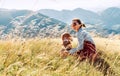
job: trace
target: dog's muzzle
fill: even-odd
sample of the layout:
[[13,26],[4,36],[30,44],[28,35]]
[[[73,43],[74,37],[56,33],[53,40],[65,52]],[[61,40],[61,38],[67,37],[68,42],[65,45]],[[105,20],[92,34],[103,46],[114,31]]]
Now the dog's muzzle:
[[64,40],[63,43],[64,46],[67,51],[69,51],[72,47],[72,46],[69,40]]

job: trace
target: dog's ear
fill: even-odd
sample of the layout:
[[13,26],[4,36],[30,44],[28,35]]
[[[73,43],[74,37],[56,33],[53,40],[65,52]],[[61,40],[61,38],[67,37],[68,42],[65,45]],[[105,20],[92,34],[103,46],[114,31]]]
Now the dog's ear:
[[62,34],[61,37],[62,40],[64,40],[64,34]]

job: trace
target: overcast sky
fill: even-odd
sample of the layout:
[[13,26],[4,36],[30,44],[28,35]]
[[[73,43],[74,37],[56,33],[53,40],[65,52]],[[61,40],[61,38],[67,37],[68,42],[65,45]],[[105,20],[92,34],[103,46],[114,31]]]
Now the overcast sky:
[[67,9],[71,10],[77,8],[81,8],[94,11],[100,11],[105,9],[109,7],[120,7],[120,0],[0,0],[0,8],[15,9],[27,9],[32,10],[47,9],[54,9],[58,10]]

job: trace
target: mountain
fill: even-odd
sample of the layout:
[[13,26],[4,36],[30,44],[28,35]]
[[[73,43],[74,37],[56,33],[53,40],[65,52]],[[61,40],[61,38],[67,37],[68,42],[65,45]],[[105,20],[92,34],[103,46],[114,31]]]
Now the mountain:
[[120,18],[120,8],[112,7],[110,8],[109,8],[105,10],[101,13],[101,19],[104,23],[106,25],[110,26],[120,24],[120,20],[119,22]]
[[112,8],[109,8],[105,10],[101,13],[101,19],[103,22],[104,27],[103,27],[105,31],[106,29],[109,34],[112,33],[116,34],[120,34],[120,20],[119,22],[120,18],[120,8],[114,7],[110,7]]
[[0,9],[0,25],[5,25],[5,26],[13,19],[18,16],[22,16],[27,15],[31,13],[32,13],[32,11],[26,10],[10,10],[4,9]]
[[45,9],[39,10],[39,12],[50,17],[57,19],[70,24],[72,19],[75,18],[80,18],[83,22],[84,23],[88,25],[92,25],[90,29],[94,28],[96,29],[92,29],[94,30],[97,29],[95,30],[100,32],[98,33],[102,33],[104,34],[102,31],[103,31],[107,32],[105,34],[112,34],[110,33],[118,34],[120,33],[119,28],[120,30],[120,20],[119,22],[120,18],[120,8],[115,7],[111,7],[109,8],[104,10],[104,11],[97,13],[87,10],[81,9],[82,8],[77,8],[73,10],[66,10],[58,11],[49,9]]
[[80,18],[83,22],[91,24],[95,24],[101,22],[100,17],[98,14],[91,11],[82,9],[81,8],[77,8],[71,11],[72,10],[66,10],[58,11],[49,9],[45,9],[39,10],[39,12],[50,17],[60,20],[67,23],[71,23],[71,20],[74,18]]
[[84,23],[91,24],[100,24],[98,23],[105,25],[109,25],[109,26],[113,25],[120,24],[120,20],[119,22],[120,16],[120,8],[115,7],[111,7],[107,9],[98,14],[98,13],[93,12],[88,10],[80,9],[82,8],[77,8],[73,10],[66,10],[58,11],[49,9],[45,9],[39,10],[39,12],[50,17],[60,20],[67,23],[71,23],[71,20],[74,18],[80,18]]
[[23,37],[27,37],[27,38],[39,36],[42,37],[57,37],[59,36],[64,32],[76,33],[71,29],[70,25],[66,24],[66,22],[70,24],[72,19],[77,17],[78,18],[79,18],[85,23],[87,27],[86,30],[104,36],[102,37],[106,37],[110,34],[119,34],[120,32],[120,21],[119,23],[120,17],[120,8],[112,7],[111,7],[98,14],[88,10],[80,9],[82,8],[77,8],[73,10],[66,10],[58,11],[49,9],[45,9],[41,10],[35,12],[27,10],[14,10],[0,9],[0,34],[4,39],[4,36],[10,35],[14,37],[18,36]]
[[49,37],[54,37],[59,36],[68,29],[67,26],[67,24],[58,20],[51,18],[49,18],[49,17],[36,12],[33,13],[27,16],[19,16],[15,18],[11,21],[10,22],[4,29],[3,34],[9,34],[13,36],[13,37],[18,36],[25,38],[27,37],[29,38],[38,36],[42,37],[51,36]]

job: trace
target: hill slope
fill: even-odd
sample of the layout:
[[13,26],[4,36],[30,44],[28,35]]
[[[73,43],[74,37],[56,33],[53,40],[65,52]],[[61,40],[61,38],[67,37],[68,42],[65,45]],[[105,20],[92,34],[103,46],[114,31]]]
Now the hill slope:
[[100,22],[100,16],[98,14],[91,11],[82,9],[81,8],[77,8],[71,11],[72,10],[65,10],[59,11],[48,9],[44,9],[39,11],[39,12],[48,16],[62,21],[67,23],[71,23],[71,20],[74,18],[79,18],[85,22],[86,23],[91,24],[95,24]]
[[[65,10],[59,11],[46,9],[35,12],[27,10],[14,10],[0,9],[0,31],[1,29],[0,34],[2,38],[5,38],[6,35],[11,35],[13,37],[19,36],[22,37],[34,37],[38,36],[43,37],[49,36],[50,37],[57,37],[61,35],[61,33],[66,32],[66,31],[70,33],[74,33],[71,29],[70,24],[69,27],[67,23],[66,25],[66,22],[71,23],[71,20],[76,17],[80,18],[86,25],[87,27],[87,31],[93,32],[103,37],[107,37],[111,34],[119,34],[120,32],[119,13],[120,9],[118,8],[112,7],[103,11],[102,13],[98,14],[88,10],[80,9],[82,8],[77,8],[73,10]],[[42,14],[47,14],[45,15]],[[42,13],[39,13],[40,12]],[[5,14],[7,15],[4,15]]]
[[69,29],[66,23],[62,22],[52,18],[49,18],[49,17],[36,12],[32,12],[34,13],[30,13],[29,15],[25,16],[24,15],[15,17],[15,18],[10,21],[9,24],[8,24],[2,28],[1,28],[2,30],[1,35],[6,35],[4,34],[8,35],[9,34],[13,36],[13,37],[18,36],[23,37],[27,37],[31,38],[29,37],[34,37],[38,36],[43,37],[49,36],[54,37],[59,36],[64,32],[68,30],[66,29]]
[[[97,70],[92,66],[90,66],[88,61],[80,62],[74,57],[72,56],[68,56],[68,57],[64,59],[59,56],[59,52],[61,49],[61,40],[59,39],[45,39],[33,38],[35,39],[30,39],[24,40],[16,39],[3,41],[0,41],[0,76],[24,76],[28,75],[35,76],[82,76],[103,76],[101,72]],[[116,53],[114,52],[111,53],[109,49],[106,50],[106,44],[101,44],[105,42],[103,41],[106,40],[111,42],[107,45],[107,48],[116,48],[116,49],[111,50],[114,51],[119,50],[118,44],[120,45],[119,43],[120,41],[118,41],[117,48],[115,43],[115,45],[110,44],[113,43],[114,43],[115,40],[104,39],[96,38],[98,39],[94,41],[99,41],[97,42],[95,42],[97,46],[97,51],[99,51],[103,52],[101,56],[102,57],[108,62],[116,73],[117,74],[113,76],[120,76],[120,71],[119,73],[120,68],[119,63],[120,59],[120,55],[117,51]],[[76,46],[76,43],[73,43],[74,46]],[[100,41],[100,44],[99,42]]]
[[[73,10],[66,10],[58,11],[49,9],[45,9],[38,11],[41,13],[56,19],[60,20],[69,24],[70,24],[72,19],[75,18],[80,18],[83,22],[84,23],[88,25],[91,25],[91,31],[95,31],[94,30],[98,33],[99,33],[104,37],[107,35],[112,34],[110,33],[118,34],[120,33],[119,28],[120,30],[120,20],[119,22],[120,18],[120,8],[115,7],[111,7],[109,8],[104,10],[104,11],[97,13],[91,12],[93,11],[86,10],[79,8],[77,8]],[[104,34],[103,32],[104,30]]]
[[10,10],[4,9],[0,9],[0,25],[4,25],[5,26],[13,19],[18,16],[24,16],[29,14],[33,12],[32,11],[26,10]]

